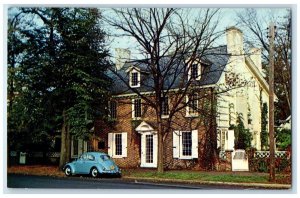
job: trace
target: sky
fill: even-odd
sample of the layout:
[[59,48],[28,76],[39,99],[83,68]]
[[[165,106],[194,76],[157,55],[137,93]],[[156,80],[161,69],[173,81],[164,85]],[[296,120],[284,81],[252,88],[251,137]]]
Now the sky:
[[[115,48],[123,48],[131,50],[132,58],[134,59],[138,57],[139,57],[139,52],[136,50],[134,50],[136,45],[136,40],[132,38],[116,37],[112,36],[111,38],[110,36],[111,41],[110,46],[110,51],[113,58],[115,55]],[[220,11],[221,19],[218,27],[218,31],[222,31],[229,27],[233,26],[237,26],[237,23],[236,18],[237,18],[236,14],[244,10],[244,8],[234,7],[232,8],[222,8]],[[269,8],[265,7],[267,8],[257,8],[258,16],[267,22],[269,14],[270,15],[278,16],[283,17],[286,13],[286,8]],[[217,40],[217,45],[226,45],[226,38],[225,34]],[[104,16],[108,15],[112,15],[109,13],[111,13],[110,9],[105,8],[103,14]],[[114,29],[111,27],[107,27],[108,30],[109,28],[109,32],[120,33],[121,31]],[[199,6],[193,10],[196,13],[198,9],[202,8]],[[267,29],[267,25],[266,23],[266,27]]]

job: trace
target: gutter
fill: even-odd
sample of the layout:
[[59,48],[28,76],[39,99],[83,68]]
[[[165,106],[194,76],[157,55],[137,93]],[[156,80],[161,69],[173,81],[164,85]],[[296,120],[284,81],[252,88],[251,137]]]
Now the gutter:
[[[125,94],[118,94],[111,96],[114,98],[127,97],[134,96],[138,95],[135,93],[129,93]],[[150,91],[146,92],[147,91],[143,92],[140,92],[141,95],[151,95],[155,94],[155,91]],[[214,84],[209,84],[211,85],[204,85],[198,87],[200,88],[206,88],[215,87],[218,85]],[[170,89],[169,92],[177,92],[181,90],[182,89],[177,88],[175,89]]]

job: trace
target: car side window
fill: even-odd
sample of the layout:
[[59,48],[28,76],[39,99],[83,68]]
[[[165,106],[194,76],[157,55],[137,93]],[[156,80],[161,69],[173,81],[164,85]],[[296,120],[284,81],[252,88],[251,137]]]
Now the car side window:
[[87,154],[82,154],[79,158],[79,160],[87,160]]
[[90,161],[94,161],[95,159],[96,158],[92,155],[88,155],[88,160]]
[[83,155],[84,154],[80,155],[79,160],[83,160]]
[[107,155],[103,155],[99,157],[102,159],[100,160],[105,161],[110,159],[111,158]]

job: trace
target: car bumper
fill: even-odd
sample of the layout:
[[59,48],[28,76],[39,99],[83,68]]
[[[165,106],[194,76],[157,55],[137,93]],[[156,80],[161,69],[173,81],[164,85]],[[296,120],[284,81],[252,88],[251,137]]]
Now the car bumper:
[[109,170],[104,170],[100,173],[105,174],[121,174],[121,171]]

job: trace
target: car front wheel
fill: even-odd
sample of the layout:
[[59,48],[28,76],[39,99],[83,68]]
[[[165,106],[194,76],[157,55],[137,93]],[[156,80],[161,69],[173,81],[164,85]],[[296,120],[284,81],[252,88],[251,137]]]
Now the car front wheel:
[[98,176],[98,169],[94,167],[95,168],[92,168],[90,173],[93,178],[99,177]]
[[68,166],[66,167],[64,172],[67,177],[68,177],[72,175],[71,168],[72,167]]

